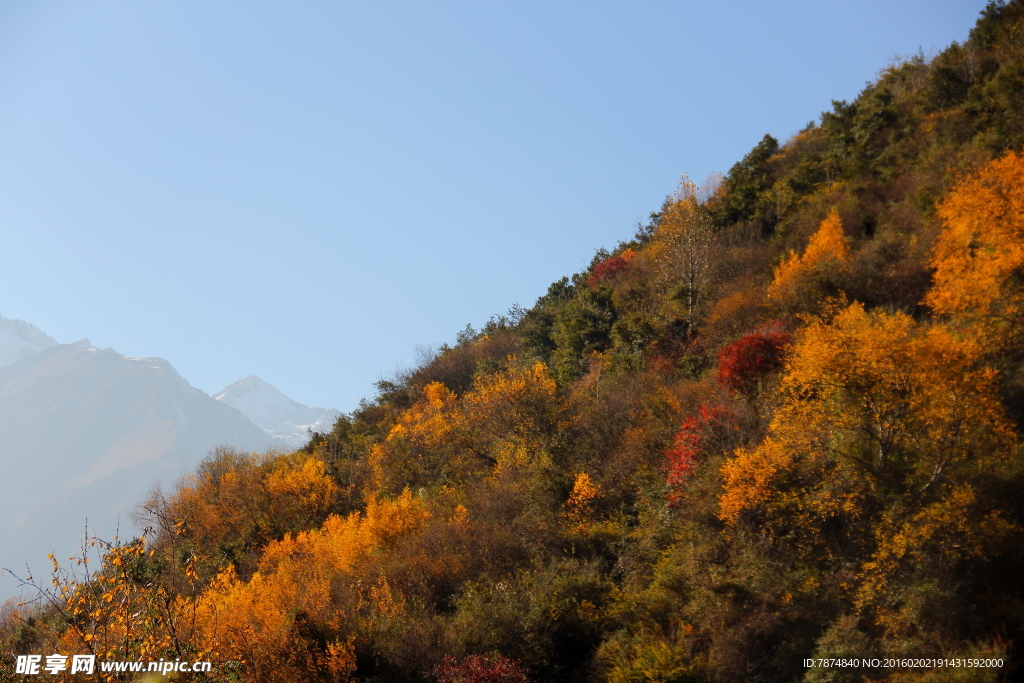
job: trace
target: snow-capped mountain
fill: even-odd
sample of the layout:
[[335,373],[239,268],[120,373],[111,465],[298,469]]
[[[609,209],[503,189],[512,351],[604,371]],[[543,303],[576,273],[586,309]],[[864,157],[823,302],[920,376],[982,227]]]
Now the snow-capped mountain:
[[238,409],[255,424],[264,430],[274,443],[289,448],[299,448],[308,441],[310,431],[330,431],[341,413],[337,410],[301,405],[255,375],[237,381],[216,394],[214,398]]
[[[74,344],[53,345],[0,368],[0,514],[0,564],[24,576],[26,559],[39,576],[48,570],[47,552],[65,560],[77,551],[86,523],[100,537],[110,539],[119,528],[122,538],[132,536],[131,512],[159,479],[166,489],[219,445],[230,445],[243,450],[263,451],[272,444],[264,432],[239,411],[193,387],[163,358],[128,358],[111,349],[96,349],[86,339]],[[9,576],[0,576],[0,601],[16,591],[16,584]]]
[[55,340],[34,326],[22,320],[11,320],[0,315],[0,367],[4,366],[57,345]]

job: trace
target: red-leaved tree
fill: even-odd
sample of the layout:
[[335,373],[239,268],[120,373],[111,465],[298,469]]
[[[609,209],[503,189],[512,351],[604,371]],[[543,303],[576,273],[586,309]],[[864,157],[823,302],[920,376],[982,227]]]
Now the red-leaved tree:
[[785,350],[790,342],[790,335],[777,326],[747,335],[724,346],[720,351],[718,357],[718,381],[735,392],[751,395],[765,377],[783,366]]
[[588,279],[588,285],[591,289],[595,289],[603,282],[612,278],[619,273],[627,268],[628,260],[620,256],[611,256],[594,266],[592,273]]
[[471,655],[460,659],[450,656],[446,656],[441,664],[435,666],[433,673],[438,683],[527,683],[528,679],[524,669],[518,661],[495,654],[490,655]]
[[726,406],[704,404],[699,409],[697,415],[685,419],[674,437],[673,444],[666,450],[666,481],[670,488],[669,501],[674,505],[679,502],[681,489],[694,473],[699,460],[714,450],[726,448],[732,444],[738,428],[738,422],[736,414]]

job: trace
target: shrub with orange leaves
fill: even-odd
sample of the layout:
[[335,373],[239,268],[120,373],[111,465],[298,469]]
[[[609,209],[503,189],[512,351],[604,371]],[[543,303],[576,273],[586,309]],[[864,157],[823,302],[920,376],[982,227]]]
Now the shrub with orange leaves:
[[[33,576],[27,577],[23,585],[38,591],[34,603],[47,605],[50,618],[38,619],[29,611],[17,613],[18,619],[58,653],[92,655],[102,660],[202,659],[204,653],[196,641],[192,609],[181,609],[173,591],[154,574],[145,538],[138,538],[129,543],[103,541],[94,538],[85,543],[82,557],[71,558],[75,565],[63,567],[53,555],[49,556],[53,566],[49,586],[39,585]],[[104,681],[120,680],[117,676],[96,670],[96,674]],[[99,556],[90,558],[91,549],[99,549]]]

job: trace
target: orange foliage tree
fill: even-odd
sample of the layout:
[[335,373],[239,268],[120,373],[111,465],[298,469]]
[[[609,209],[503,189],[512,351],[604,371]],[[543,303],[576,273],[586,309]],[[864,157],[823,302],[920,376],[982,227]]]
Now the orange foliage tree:
[[781,385],[782,403],[773,416],[765,439],[754,448],[740,449],[723,466],[724,490],[720,499],[720,518],[733,525],[744,519],[794,543],[795,550],[821,559],[854,547],[861,562],[858,604],[894,631],[912,621],[911,608],[899,591],[900,581],[922,567],[952,567],[958,560],[976,556],[1011,530],[976,492],[982,477],[1009,460],[1016,438],[1005,417],[996,386],[996,373],[983,365],[983,346],[946,325],[918,323],[903,313],[866,312],[858,303],[822,318],[812,319],[796,341]]
[[[195,639],[195,611],[180,602],[179,595],[157,577],[150,562],[154,551],[148,550],[143,536],[128,543],[102,541],[93,537],[84,547],[81,557],[71,558],[73,565],[63,567],[51,553],[52,572],[49,586],[39,585],[33,575],[26,578],[24,585],[39,591],[33,602],[43,602],[59,618],[26,620],[22,613],[21,622],[36,631],[36,635],[56,652],[68,655],[92,655],[99,661],[151,660],[202,660],[207,655]],[[94,674],[102,681],[123,680],[124,673],[103,672],[94,662]],[[196,576],[189,561],[186,567],[187,578],[194,580]],[[91,549],[99,549],[99,555],[90,562]]]
[[340,497],[340,488],[327,471],[323,461],[304,452],[259,454],[238,452],[228,448],[220,448],[198,466],[196,472],[182,479],[172,495],[166,497],[158,491],[145,505],[149,522],[160,530],[155,543],[166,550],[172,546],[188,550],[202,559],[196,568],[204,579],[212,577],[225,561],[238,565],[238,570],[247,572],[253,569],[248,556],[270,541],[286,533],[318,527],[332,510]]
[[774,277],[769,289],[769,297],[780,300],[791,301],[803,295],[820,296],[822,285],[834,284],[837,277],[849,270],[850,264],[849,241],[844,232],[841,219],[837,210],[833,208],[810,239],[808,245],[803,254],[799,255],[792,251],[775,270]]
[[813,319],[797,340],[782,383],[784,401],[771,422],[767,436],[757,448],[741,450],[724,466],[725,490],[721,499],[721,517],[734,523],[744,511],[763,506],[788,509],[812,526],[821,520],[843,514],[856,515],[876,507],[867,498],[881,500],[891,510],[940,498],[964,482],[960,479],[971,461],[1005,457],[1014,437],[1004,418],[995,385],[995,373],[981,365],[982,349],[977,343],[942,325],[920,325],[904,314],[869,313],[856,303],[828,318]]
[[527,459],[544,450],[546,439],[552,434],[556,415],[555,384],[544,363],[523,364],[510,357],[507,371],[479,376],[470,390],[461,399],[439,382],[424,386],[422,398],[413,406],[400,414],[385,440],[371,448],[370,460],[378,490],[393,491],[402,486],[432,483],[457,482],[474,473],[485,472],[509,459]]
[[992,331],[1008,331],[1007,327],[1019,325],[1024,309],[1024,282],[1020,276],[1024,264],[1024,153],[1011,153],[988,164],[978,172],[962,180],[937,207],[937,214],[945,225],[934,250],[931,266],[935,269],[933,286],[924,300],[935,312],[965,321],[980,321]]
[[359,571],[360,562],[384,545],[420,529],[431,518],[423,503],[406,491],[394,501],[370,499],[365,514],[353,513],[347,517],[330,516],[321,529],[298,533],[268,545],[261,558],[259,568],[249,581],[242,581],[230,567],[222,572],[198,601],[195,610],[204,650],[223,661],[237,663],[248,680],[280,681],[315,680],[326,676],[333,680],[344,680],[355,668],[354,649],[358,639],[377,629],[385,628],[403,611],[403,601],[383,577],[364,577]]
[[581,472],[576,475],[573,488],[566,503],[566,516],[569,522],[578,530],[585,530],[589,525],[592,515],[593,501],[600,495],[600,488],[595,485],[587,473]]

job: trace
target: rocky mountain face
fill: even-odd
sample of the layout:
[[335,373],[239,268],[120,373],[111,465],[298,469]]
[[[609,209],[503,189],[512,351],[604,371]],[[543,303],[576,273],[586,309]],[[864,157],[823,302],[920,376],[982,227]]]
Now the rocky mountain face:
[[256,376],[251,376],[234,383],[214,395],[215,399],[238,409],[255,424],[264,430],[274,445],[290,448],[299,448],[307,442],[311,431],[330,431],[335,421],[341,414],[338,410],[313,407],[300,404]]
[[[50,567],[45,555],[51,552],[64,559],[76,553],[86,528],[104,539],[120,531],[122,538],[132,535],[131,512],[157,481],[170,484],[218,446],[227,445],[246,450],[264,450],[273,443],[266,433],[228,403],[216,400],[188,384],[167,361],[159,358],[128,358],[111,349],[97,349],[86,341],[60,345],[26,322],[1,320],[0,351],[5,362],[0,369],[0,522],[0,564],[24,576],[26,561],[38,577]],[[7,574],[0,578],[0,595],[12,594],[18,584]]]

